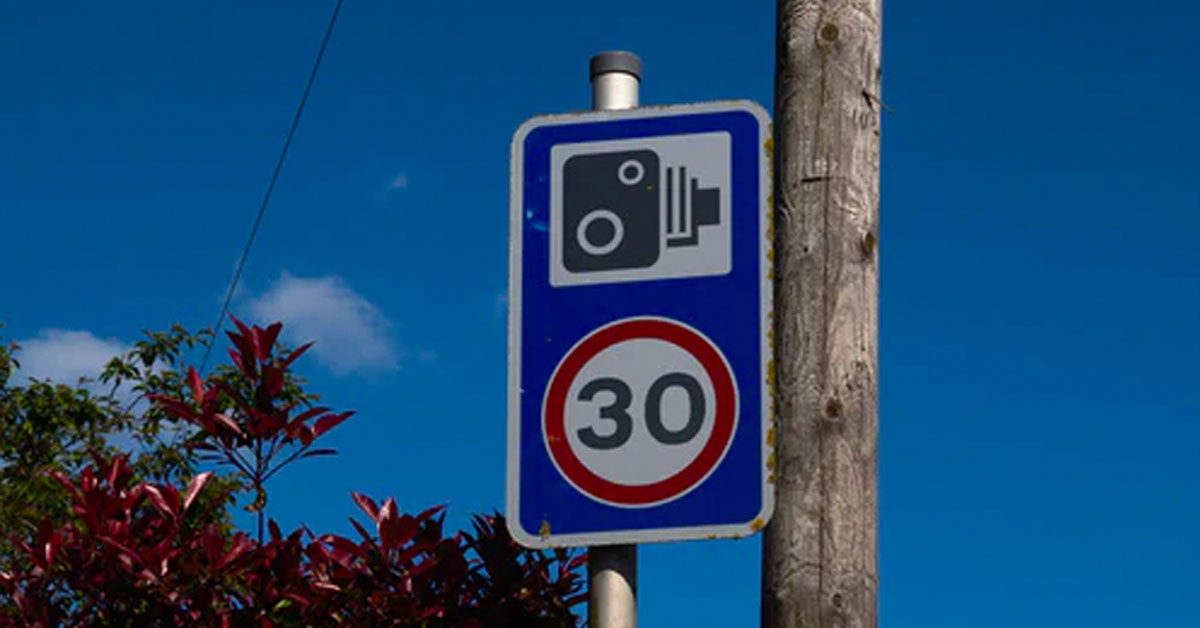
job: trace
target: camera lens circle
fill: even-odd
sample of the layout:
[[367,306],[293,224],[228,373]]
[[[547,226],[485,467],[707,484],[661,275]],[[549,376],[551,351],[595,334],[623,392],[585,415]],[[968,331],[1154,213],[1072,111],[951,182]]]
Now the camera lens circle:
[[642,181],[645,173],[645,169],[642,163],[635,159],[630,159],[623,162],[618,169],[618,177],[621,182],[626,185],[635,185]]
[[[620,246],[624,236],[623,222],[615,213],[607,209],[600,208],[590,212],[581,219],[576,230],[576,236],[579,246],[587,253],[594,256],[607,255]],[[611,226],[612,234],[606,243],[594,244],[588,237],[588,229],[598,220],[606,222]]]

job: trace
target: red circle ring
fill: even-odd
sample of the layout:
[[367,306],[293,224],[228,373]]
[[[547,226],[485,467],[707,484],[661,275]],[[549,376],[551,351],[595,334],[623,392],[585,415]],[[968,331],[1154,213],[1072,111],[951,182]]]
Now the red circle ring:
[[[543,407],[543,436],[551,458],[562,475],[574,486],[595,499],[615,505],[637,507],[651,506],[682,496],[701,482],[716,468],[731,444],[737,421],[737,395],[729,365],[714,344],[699,332],[678,322],[660,318],[638,317],[615,322],[592,332],[572,348],[557,366],[548,386]],[[650,338],[665,341],[681,347],[699,361],[711,380],[715,396],[714,427],[698,456],[674,475],[650,484],[636,485],[616,483],[599,476],[584,465],[571,449],[565,431],[565,404],[570,385],[586,363],[601,351],[620,342],[638,338]]]

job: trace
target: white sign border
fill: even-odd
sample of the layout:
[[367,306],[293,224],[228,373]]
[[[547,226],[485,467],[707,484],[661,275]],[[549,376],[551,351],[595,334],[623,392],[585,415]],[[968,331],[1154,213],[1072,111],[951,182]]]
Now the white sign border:
[[[626,110],[594,111],[537,116],[524,122],[514,134],[510,149],[510,204],[508,314],[508,352],[506,514],[508,531],[521,545],[536,549],[726,538],[744,538],[761,531],[774,512],[774,382],[773,325],[773,231],[771,122],[767,111],[757,103],[749,100],[731,100],[677,105],[645,107]],[[552,523],[548,534],[529,534],[520,525],[521,353],[522,256],[524,209],[523,149],[526,137],[535,129],[562,124],[676,116],[683,114],[716,113],[735,111],[750,113],[758,120],[760,227],[760,334],[762,362],[760,368],[761,403],[762,493],[760,512],[751,521],[732,524],[672,527],[563,534],[553,534]]]

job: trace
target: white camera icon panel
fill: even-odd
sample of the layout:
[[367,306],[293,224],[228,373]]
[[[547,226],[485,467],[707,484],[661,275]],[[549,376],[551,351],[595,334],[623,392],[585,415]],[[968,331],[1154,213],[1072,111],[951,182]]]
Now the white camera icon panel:
[[554,145],[550,157],[550,284],[556,287],[719,275],[731,271],[731,138],[726,131],[658,137]]

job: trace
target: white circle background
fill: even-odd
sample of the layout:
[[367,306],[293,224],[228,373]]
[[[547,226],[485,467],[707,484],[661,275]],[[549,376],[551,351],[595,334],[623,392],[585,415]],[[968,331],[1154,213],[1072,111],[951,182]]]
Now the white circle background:
[[[646,485],[666,479],[683,469],[698,456],[713,431],[716,404],[713,383],[700,362],[686,350],[672,343],[657,339],[637,338],[617,343],[599,352],[584,365],[570,385],[565,404],[565,429],[569,446],[585,467],[606,480],[623,485]],[[693,376],[700,384],[705,397],[705,411],[702,427],[695,437],[685,443],[668,445],[653,439],[646,425],[645,412],[646,397],[652,383],[660,377],[675,371]],[[630,387],[631,403],[626,410],[632,419],[632,435],[626,443],[614,449],[598,450],[584,445],[577,434],[580,430],[590,427],[601,437],[613,434],[617,422],[599,416],[600,411],[614,403],[616,395],[607,391],[598,392],[589,402],[579,400],[579,392],[588,383],[601,377],[613,377],[624,381]],[[690,412],[688,395],[681,387],[671,386],[661,396],[661,416],[664,427],[671,431],[679,431],[685,426]]]

